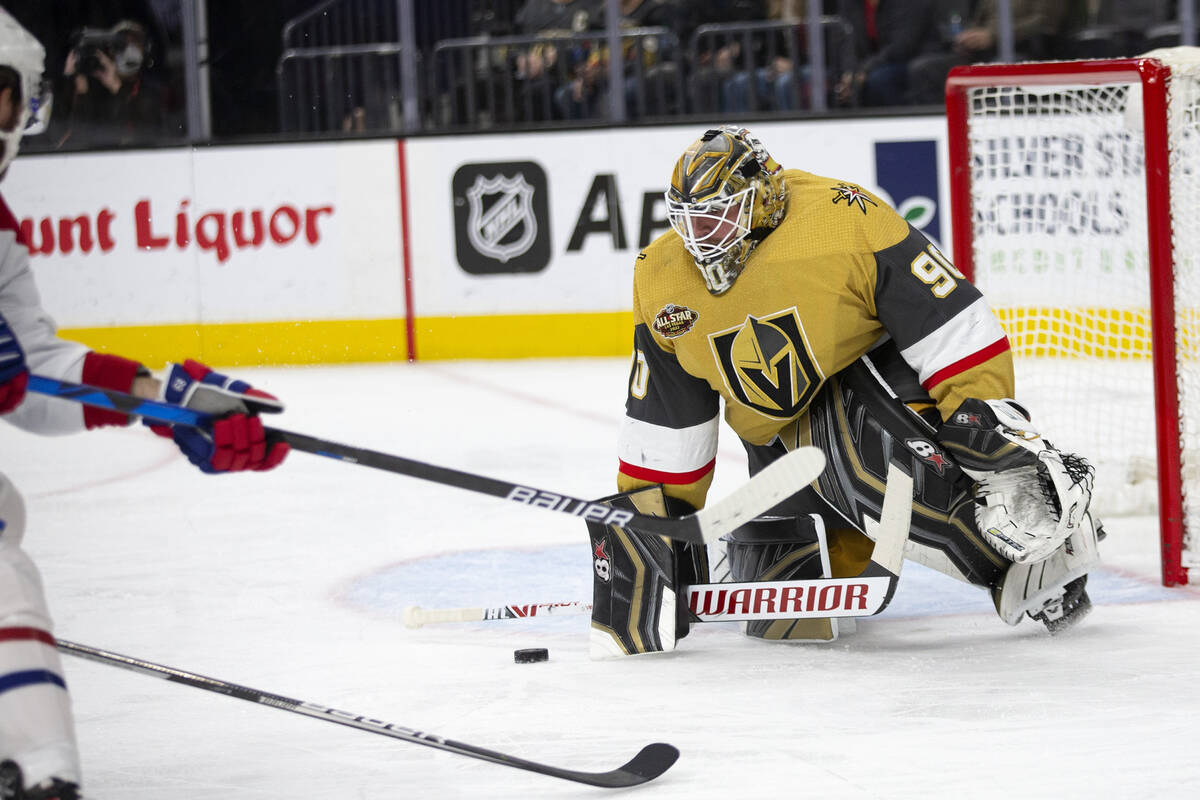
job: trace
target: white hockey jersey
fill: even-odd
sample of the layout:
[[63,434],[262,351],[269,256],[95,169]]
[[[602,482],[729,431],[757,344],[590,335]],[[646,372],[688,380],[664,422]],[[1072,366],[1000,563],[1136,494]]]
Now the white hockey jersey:
[[[0,196],[0,310],[24,351],[29,372],[48,377],[129,391],[140,364],[120,357],[96,354],[84,345],[57,337],[55,323],[43,308],[30,266],[29,250],[20,233],[18,221],[4,200]],[[20,406],[2,419],[23,429],[40,434],[64,434],[104,425],[125,424],[128,418],[123,415],[85,407],[79,404],[29,393]]]

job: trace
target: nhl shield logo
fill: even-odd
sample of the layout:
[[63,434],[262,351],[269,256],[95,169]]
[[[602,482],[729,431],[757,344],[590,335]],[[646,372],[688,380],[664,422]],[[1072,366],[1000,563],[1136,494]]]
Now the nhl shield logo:
[[[469,205],[467,234],[472,246],[482,254],[496,259],[503,263],[528,251],[537,237],[537,221],[533,213],[531,201],[534,190],[519,172],[512,178],[500,175],[488,180],[480,174],[466,194]],[[484,210],[484,197],[489,201]]]
[[550,253],[547,189],[544,169],[532,162],[507,162],[487,164],[465,164],[456,171],[452,184],[458,261],[465,271],[475,274],[519,273],[540,271],[548,265]]

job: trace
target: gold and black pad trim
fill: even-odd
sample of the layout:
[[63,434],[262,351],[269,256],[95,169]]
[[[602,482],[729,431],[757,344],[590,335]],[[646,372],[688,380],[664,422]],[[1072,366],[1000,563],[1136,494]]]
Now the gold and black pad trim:
[[942,552],[967,581],[987,588],[997,584],[1009,562],[982,540],[975,523],[973,484],[942,445],[933,428],[880,384],[875,367],[864,357],[830,379],[813,400],[807,415],[798,421],[787,445],[778,440],[766,447],[748,446],[752,469],[764,466],[792,447],[814,444],[825,452],[829,464],[814,487],[798,494],[787,504],[771,511],[777,514],[817,513],[823,516],[829,529],[845,528],[847,522],[862,531],[865,517],[879,518],[889,461],[895,460],[914,476],[914,491],[912,541]]
[[[736,583],[796,579],[813,579],[827,577],[822,558],[820,537],[814,519],[806,515],[799,517],[760,517],[742,526],[725,538],[730,568],[730,580]],[[745,623],[745,634],[750,637],[773,640],[807,640],[830,641],[836,638],[836,623],[830,619],[750,620]]]
[[[593,584],[592,635],[605,637],[606,649],[628,655],[673,650],[677,640],[687,635],[689,620],[686,601],[681,589],[685,585],[708,582],[708,568],[706,550],[703,545],[692,545],[589,521],[587,525],[592,550]],[[604,498],[600,501],[614,506],[657,516],[686,514],[694,510],[688,504],[665,495],[660,484]]]

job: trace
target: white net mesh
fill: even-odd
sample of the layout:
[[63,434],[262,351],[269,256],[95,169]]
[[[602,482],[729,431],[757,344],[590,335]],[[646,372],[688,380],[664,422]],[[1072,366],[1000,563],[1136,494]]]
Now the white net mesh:
[[[1144,143],[1140,83],[1085,85],[1067,76],[1057,85],[975,87],[967,92],[975,280],[1007,329],[1016,356],[1017,399],[1029,406],[1039,426],[1058,447],[1086,455],[1097,467],[1095,507],[1101,514],[1152,512],[1157,505],[1155,411],[1151,361],[1149,260]],[[1200,520],[1200,491],[1186,492],[1200,462],[1200,381],[1196,319],[1200,296],[1196,259],[1200,244],[1200,177],[1200,121],[1197,117],[1200,60],[1185,50],[1171,62],[1168,122],[1171,151],[1171,198],[1176,268],[1175,297],[1186,519]]]
[[1200,407],[1200,295],[1200,220],[1196,217],[1200,206],[1200,50],[1193,48],[1176,48],[1156,53],[1172,69],[1172,78],[1168,86],[1168,136],[1170,144],[1171,212],[1173,227],[1172,249],[1174,265],[1177,371],[1180,408],[1179,424],[1182,447],[1182,477],[1185,532],[1183,564],[1190,567],[1200,566]]

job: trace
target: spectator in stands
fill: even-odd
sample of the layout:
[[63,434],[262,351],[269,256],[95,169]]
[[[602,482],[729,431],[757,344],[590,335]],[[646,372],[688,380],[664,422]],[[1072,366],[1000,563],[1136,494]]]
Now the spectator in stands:
[[84,28],[73,37],[74,44],[67,57],[63,72],[70,88],[67,99],[67,127],[58,145],[122,145],[155,142],[164,136],[166,100],[165,87],[148,70],[152,53],[145,28],[137,22],[124,19],[108,30]]
[[[768,0],[764,2],[739,2],[729,22],[785,22],[788,26],[754,30],[748,37],[736,34],[713,52],[710,63],[705,63],[708,55],[703,42],[698,43],[696,61],[699,65],[692,82],[696,110],[704,110],[713,82],[719,85],[715,109],[727,113],[739,113],[765,111],[791,111],[811,104],[811,70],[807,57],[807,3],[803,0]],[[852,42],[837,25],[823,25],[825,65],[835,76],[850,70],[855,61]]]
[[[758,95],[763,108],[781,111],[789,111],[812,105],[812,67],[807,57],[808,39],[806,27],[808,13],[806,0],[770,0],[770,19],[793,23],[794,27],[781,37],[784,51],[790,39],[799,57],[799,64],[794,64],[792,58],[783,55],[767,59],[767,64],[756,71]],[[859,60],[856,54],[852,26],[844,16],[837,15],[822,20],[823,47],[826,71],[836,80],[839,76],[852,71]],[[837,100],[827,90],[827,102],[833,104]]]
[[[949,52],[919,56],[910,62],[908,76],[912,102],[920,104],[940,104],[944,102],[945,82],[949,72],[954,66],[995,60],[998,43],[998,20],[995,0],[978,0],[969,26],[954,36]],[[1058,39],[1064,32],[1070,9],[1069,0],[1012,0],[1011,7],[1013,35],[1017,61],[1053,57]]]
[[518,32],[529,34],[579,33],[586,30],[601,27],[604,8],[604,0],[527,0],[516,13],[515,26]]
[[[552,41],[555,36],[580,33],[603,27],[603,0],[527,0],[516,14],[515,26],[518,33],[543,37],[551,41],[537,44],[516,57],[516,72],[524,107],[533,109],[534,119],[544,119],[552,116],[562,119],[579,119],[589,116],[596,99],[596,83],[600,74],[599,60],[588,47],[567,43],[563,46]],[[552,109],[546,100],[553,97]]]
[[[711,35],[700,37],[691,53],[692,67],[689,88],[693,113],[736,113],[750,111],[747,87],[753,67],[751,56],[743,53],[741,42],[730,36]],[[692,6],[693,18],[707,24],[763,21],[768,11],[766,0],[697,0]]]
[[[625,78],[623,87],[628,117],[636,117],[647,111],[656,116],[674,115],[682,112],[682,98],[676,88],[680,68],[678,47],[683,41],[679,33],[687,26],[684,0],[621,0],[619,24],[622,30],[654,28],[666,28],[673,36],[641,37],[635,42],[631,39],[624,42],[623,49]],[[602,107],[608,102],[606,97],[601,100]]]
[[[797,66],[788,55],[765,53],[753,60],[756,64],[761,61],[754,69],[737,72],[725,85],[725,96],[731,112],[773,109],[782,111],[798,109],[797,80]],[[768,0],[766,20],[787,22],[800,25],[805,13],[803,0]],[[780,33],[768,33],[763,37],[764,41],[755,44],[768,51],[766,36],[774,36],[780,53],[788,53],[786,39],[804,34],[800,26]],[[800,81],[806,88],[809,81],[807,66],[800,66]],[[756,93],[752,100],[748,89],[752,79]]]
[[910,60],[919,55],[937,53],[944,49],[938,26],[938,0],[838,0],[838,15],[851,24],[856,62],[836,79],[835,98],[839,106],[879,106],[900,105],[909,101],[908,66]]

